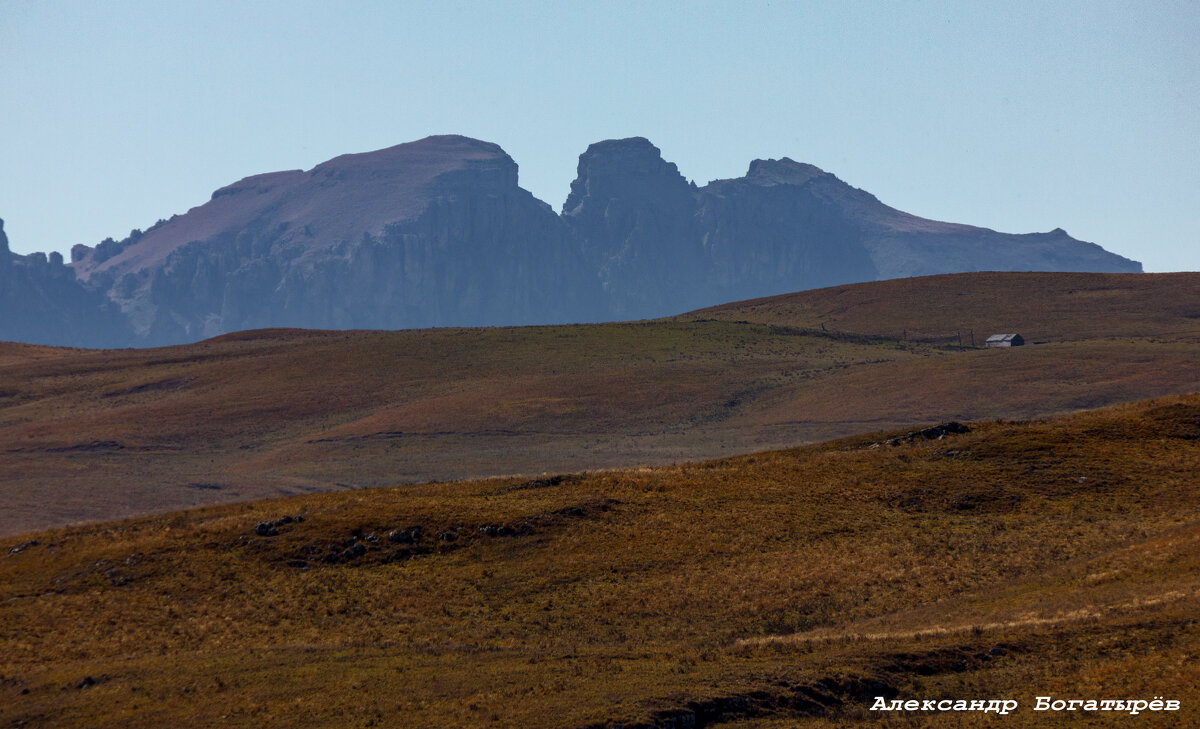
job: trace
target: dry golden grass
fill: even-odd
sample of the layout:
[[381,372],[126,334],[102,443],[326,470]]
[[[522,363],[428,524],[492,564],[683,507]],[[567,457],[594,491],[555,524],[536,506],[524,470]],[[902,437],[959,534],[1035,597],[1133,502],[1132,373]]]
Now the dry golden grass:
[[[187,346],[154,350],[82,351],[0,343],[0,534],[277,495],[454,479],[678,463],[782,447],[926,421],[1042,417],[1088,408],[1192,391],[1200,380],[1200,318],[1195,275],[969,274],[844,287],[743,304],[704,314],[710,321],[679,320],[593,326],[391,332],[312,332],[288,330],[243,333]],[[920,328],[942,333],[961,318],[978,317],[1053,343],[1000,352],[888,339]],[[821,323],[878,337],[820,332]],[[711,319],[763,319],[760,324]]]
[[[1200,687],[1200,593],[1200,394],[1112,408],[1047,421],[979,423],[968,434],[879,446],[894,432],[689,465],[580,474],[532,482],[508,478],[298,496],[41,533],[34,544],[8,554],[28,537],[5,541],[0,562],[0,717],[11,726],[296,726],[580,727],[667,721],[673,711],[691,711],[712,726],[757,728],[859,726],[1116,726],[1194,726]],[[869,710],[871,694],[895,690],[903,698],[1017,698],[1023,707],[1008,717],[945,714],[883,718]],[[1035,694],[1069,698],[1168,698],[1183,701],[1183,711],[1133,717],[1032,713]],[[254,525],[285,514],[305,517],[260,537]],[[415,525],[424,532],[413,544],[391,542],[386,533]]]

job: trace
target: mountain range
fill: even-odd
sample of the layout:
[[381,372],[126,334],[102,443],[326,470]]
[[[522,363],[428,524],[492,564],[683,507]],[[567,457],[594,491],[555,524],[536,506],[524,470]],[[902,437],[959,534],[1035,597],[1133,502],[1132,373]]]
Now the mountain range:
[[1022,235],[929,220],[897,210],[817,167],[786,158],[752,161],[745,176],[696,186],[644,138],[602,141],[587,148],[560,214],[518,185],[518,164],[495,144],[448,134],[372,152],[339,156],[313,168],[256,175],[217,190],[208,202],[116,241],[74,246],[68,263],[58,254],[13,255],[0,227],[0,340],[87,347],[160,346],[194,341],[234,331],[270,327],[374,329],[541,324],[653,318],[726,302],[845,283],[933,274],[989,270],[1141,272],[1140,264],[1069,236],[1064,230]]

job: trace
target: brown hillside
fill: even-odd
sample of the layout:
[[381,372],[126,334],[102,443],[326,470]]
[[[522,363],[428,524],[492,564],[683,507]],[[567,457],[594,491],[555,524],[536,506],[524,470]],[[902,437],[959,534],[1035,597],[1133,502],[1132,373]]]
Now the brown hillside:
[[[0,543],[0,723],[11,727],[248,726],[368,727],[375,726],[560,728],[721,726],[732,729],[866,727],[1196,726],[1200,695],[1200,481],[1200,397],[1195,394],[1028,423],[989,422],[933,439],[894,432],[692,465],[554,477],[426,484],[351,493],[313,494],[42,533]],[[912,700],[1008,698],[1020,705],[1008,716],[950,711],[888,716],[869,710],[877,695]],[[1179,711],[1037,713],[1034,697],[1180,701]]]
[[1200,273],[1134,274],[995,272],[916,277],[833,287],[722,305],[683,315],[682,320],[713,318],[799,327],[922,340],[957,341],[959,333],[966,345],[973,330],[977,345],[992,333],[1019,332],[1029,341],[1055,342],[1118,337],[1150,337],[1195,341],[1200,335]]
[[[364,332],[260,331],[231,335],[193,345],[153,350],[84,351],[0,344],[0,534],[275,495],[449,479],[675,463],[811,442],[854,433],[954,419],[1027,418],[1193,391],[1200,380],[1197,329],[1184,330],[1192,275],[1086,278],[1131,286],[1132,292],[1110,288],[1074,319],[1068,340],[1007,351],[987,351],[733,321],[670,321],[588,326]],[[899,285],[887,282],[848,288],[860,298],[837,327],[849,329],[857,307],[871,308],[870,287]],[[913,283],[978,289],[970,275]],[[1133,315],[1126,310],[1131,300],[1144,302]],[[979,280],[1008,280],[1009,276],[984,274]],[[991,310],[1019,307],[1012,300]]]

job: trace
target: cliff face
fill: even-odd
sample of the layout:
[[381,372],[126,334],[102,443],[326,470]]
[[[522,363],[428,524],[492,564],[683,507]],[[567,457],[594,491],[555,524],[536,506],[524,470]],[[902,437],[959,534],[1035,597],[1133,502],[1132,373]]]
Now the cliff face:
[[704,281],[707,268],[700,240],[694,187],[683,178],[674,165],[663,160],[658,149],[645,139],[637,138],[593,143],[579,159],[578,174],[563,208],[563,216],[586,259],[605,289],[609,319],[637,319],[686,311],[691,301],[715,293],[693,290]]
[[117,308],[100,292],[80,285],[72,269],[65,265],[60,253],[36,253],[23,256],[12,253],[0,219],[0,340],[64,346],[87,347],[118,346],[131,340],[131,332]]
[[140,344],[163,344],[192,341],[230,331],[273,326],[343,329],[522,324],[592,320],[604,309],[598,284],[555,212],[517,185],[517,165],[498,146],[461,137],[434,137],[376,152],[338,157],[307,172],[293,171],[252,177],[216,191],[208,203],[146,232],[133,241],[115,244],[111,258],[93,251],[77,251],[75,265],[89,285],[108,292],[130,319]]
[[699,190],[700,216],[706,252],[710,262],[710,282],[730,301],[878,278],[877,272],[851,220],[834,205],[811,192],[810,184],[824,174],[818,168],[784,160],[754,160],[744,178],[715,181]]
[[727,301],[875,278],[875,271],[859,237],[832,205],[805,192],[803,186],[819,169],[787,160],[755,161],[744,179],[716,181],[699,190],[685,180],[648,140],[637,138],[594,143],[580,158],[578,173],[562,213],[599,275],[617,318],[661,317],[704,306],[710,301]]
[[970,226],[926,220],[886,206],[868,193],[850,186],[819,168],[788,159],[752,161],[745,177],[714,181],[699,189],[687,182],[647,139],[635,138],[595,143],[580,157],[578,173],[561,213],[603,285],[613,318],[627,319],[663,316],[725,302],[853,282],[910,276],[988,270],[1141,272],[1141,265],[1070,237],[1060,229],[1046,234],[1012,235]]
[[186,342],[243,329],[283,326],[313,328],[400,328],[555,323],[657,317],[735,300],[879,278],[984,270],[1140,271],[1140,265],[1062,232],[1016,235],[924,219],[898,211],[816,167],[786,159],[753,161],[745,177],[695,186],[645,138],[603,141],[585,150],[561,216],[518,185],[516,163],[497,145],[457,136],[438,136],[370,153],[344,155],[312,168],[252,176],[216,191],[207,203],[121,240],[73,248],[69,266],[56,255],[13,256],[0,229],[0,339],[88,346],[145,346]]
[[817,172],[805,185],[811,195],[829,204],[852,229],[866,251],[880,279],[978,271],[1062,271],[1124,273],[1142,273],[1140,263],[1109,252],[1095,244],[1074,239],[1060,228],[1047,233],[1008,234],[973,226],[926,219],[889,207],[867,192],[850,186],[831,174],[806,165]]

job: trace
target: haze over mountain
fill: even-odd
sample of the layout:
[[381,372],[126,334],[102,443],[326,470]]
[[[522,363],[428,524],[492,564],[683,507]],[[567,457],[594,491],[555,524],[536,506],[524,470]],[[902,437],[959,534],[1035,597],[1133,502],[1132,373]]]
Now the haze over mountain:
[[0,340],[32,342],[54,342],[86,347],[102,347],[133,340],[132,333],[118,308],[105,297],[103,292],[81,286],[60,253],[35,253],[22,256],[10,251],[7,237],[0,219]]
[[209,202],[117,241],[73,248],[69,266],[37,255],[20,257],[0,249],[0,339],[79,346],[150,346],[194,341],[232,331],[277,326],[338,329],[535,324],[658,317],[725,302],[851,282],[930,274],[988,270],[1140,272],[1142,265],[1057,231],[1022,236],[925,219],[898,211],[816,167],[786,159],[752,161],[746,176],[696,187],[645,138],[613,140],[592,144],[583,155],[561,215],[518,185],[517,165],[498,145],[458,136],[437,136],[369,153],[344,155],[309,169],[255,175],[215,191]]

